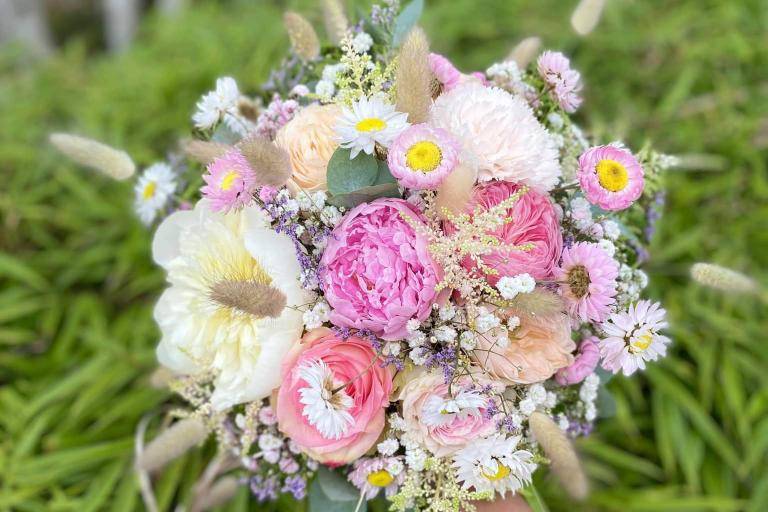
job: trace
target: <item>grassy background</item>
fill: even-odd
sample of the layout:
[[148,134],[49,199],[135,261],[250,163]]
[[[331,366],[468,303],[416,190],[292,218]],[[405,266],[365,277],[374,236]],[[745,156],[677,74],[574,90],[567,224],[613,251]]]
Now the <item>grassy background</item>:
[[[596,492],[580,507],[566,501],[546,474],[536,480],[551,510],[692,511],[768,511],[768,310],[755,300],[723,297],[688,282],[685,272],[692,261],[711,260],[751,273],[765,285],[768,281],[768,64],[768,5],[762,0],[610,0],[598,29],[585,40],[574,35],[567,22],[576,0],[430,0],[423,20],[436,50],[451,56],[463,69],[482,69],[525,35],[540,35],[546,46],[571,54],[587,85],[579,121],[603,142],[622,137],[636,149],[649,138],[666,153],[704,153],[690,172],[671,172],[666,213],[653,244],[651,296],[663,300],[670,313],[675,341],[671,356],[638,378],[612,380],[617,411],[600,423],[597,433],[579,443]],[[226,2],[201,1],[175,21],[149,15],[133,49],[117,57],[88,55],[84,37],[70,41],[56,57],[40,66],[26,66],[20,53],[5,49],[0,56],[0,510],[142,510],[131,468],[134,428],[143,414],[161,408],[168,395],[148,386],[157,335],[150,312],[164,279],[149,261],[149,234],[131,217],[129,185],[113,183],[61,161],[43,142],[49,130],[63,129],[89,135],[127,149],[141,165],[163,158],[164,150],[186,131],[194,101],[222,74],[233,74],[244,88],[257,87],[288,46],[278,18],[286,2],[233,0]],[[155,485],[162,509],[186,499],[211,447],[207,447],[170,466]],[[322,25],[309,0],[287,2]],[[243,491],[229,510],[259,509]]]

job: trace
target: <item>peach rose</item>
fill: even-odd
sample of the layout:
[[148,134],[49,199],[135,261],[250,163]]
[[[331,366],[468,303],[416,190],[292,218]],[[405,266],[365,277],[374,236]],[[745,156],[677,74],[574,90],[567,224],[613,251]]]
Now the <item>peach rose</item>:
[[498,334],[504,332],[498,329],[477,336],[477,346],[474,352],[477,362],[485,368],[492,377],[514,384],[530,384],[543,381],[551,377],[556,371],[573,363],[572,353],[576,346],[571,337],[570,321],[567,315],[563,314],[553,318],[534,320],[521,317],[521,325],[507,336]]
[[332,155],[338,146],[335,136],[334,126],[341,111],[337,105],[311,105],[299,111],[295,117],[279,130],[275,138],[275,143],[288,153],[293,172],[292,177],[288,183],[289,189],[294,193],[300,189],[309,191],[326,190],[327,186],[326,175],[327,165]]

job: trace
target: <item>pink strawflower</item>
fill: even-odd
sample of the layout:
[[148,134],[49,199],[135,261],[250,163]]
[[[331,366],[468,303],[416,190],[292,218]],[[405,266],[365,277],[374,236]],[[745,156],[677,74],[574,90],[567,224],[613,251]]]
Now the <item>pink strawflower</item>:
[[667,346],[672,340],[658,332],[668,326],[665,317],[667,312],[657,303],[653,303],[648,300],[641,300],[624,311],[611,315],[610,319],[601,326],[607,337],[599,341],[601,354],[603,358],[602,367],[607,370],[616,373],[621,372],[625,375],[629,376],[639,369],[645,369],[646,361],[654,361],[666,355]]
[[582,98],[577,94],[581,89],[580,74],[578,71],[571,69],[569,59],[559,52],[546,51],[538,58],[537,65],[539,74],[543,78],[547,85],[551,96],[560,106],[564,110],[569,113],[575,112],[582,102]]
[[594,371],[600,359],[600,351],[598,345],[599,339],[594,336],[590,336],[581,341],[577,353],[573,362],[568,367],[558,370],[555,376],[556,381],[563,386],[576,384],[581,382]]
[[616,289],[616,279],[618,275],[618,263],[596,243],[579,242],[563,250],[561,266],[555,271],[555,279],[561,282],[560,289],[569,311],[571,317],[578,318],[585,322],[601,322],[606,319],[615,301]]
[[256,184],[256,174],[245,158],[238,149],[233,149],[209,164],[203,178],[206,184],[201,189],[202,195],[210,201],[211,209],[215,211],[224,211],[245,206],[253,200],[253,195]]
[[609,145],[590,148],[579,157],[579,166],[578,177],[582,190],[589,202],[596,205],[605,210],[614,211],[622,210],[628,207],[642,195],[644,184],[644,173],[643,169],[635,157],[628,150]]
[[428,240],[417,232],[402,216],[408,216],[412,222],[423,222],[422,214],[415,206],[401,199],[383,198],[357,206],[351,210],[334,230],[321,259],[321,280],[327,301],[333,309],[329,321],[338,326],[369,330],[385,340],[401,340],[408,334],[406,324],[411,319],[425,320],[430,314],[432,305],[437,300],[435,287],[442,277],[442,272],[429,253]]
[[429,62],[432,72],[440,83],[441,83],[444,91],[449,91],[456,87],[461,82],[462,74],[447,58],[439,54],[434,53],[430,53],[429,58]]
[[[504,245],[509,246],[532,244],[532,248],[526,251],[500,248],[482,257],[482,261],[488,266],[497,270],[497,274],[489,274],[485,277],[491,285],[495,285],[501,277],[526,273],[537,279],[547,279],[551,276],[560,258],[563,243],[557,214],[548,196],[529,189],[508,211],[507,215],[511,221],[490,232]],[[516,184],[505,181],[491,181],[477,186],[466,212],[471,213],[478,208],[486,210],[506,200],[521,187]],[[466,269],[473,269],[477,264],[468,256],[462,263]],[[456,229],[451,225],[443,227],[449,235]]]
[[426,124],[417,124],[411,126],[400,134],[388,151],[388,162],[391,173],[398,181],[401,186],[413,189],[436,189],[453,170],[458,162],[460,147],[457,141],[445,130],[438,128],[433,128]]
[[[375,458],[361,458],[354,462],[352,471],[348,476],[348,480],[359,490],[363,493],[366,500],[371,500],[377,496],[382,489],[384,489],[386,498],[395,494],[405,478],[405,473],[402,469],[403,464],[398,457],[377,457]],[[394,474],[394,470],[399,470]]]

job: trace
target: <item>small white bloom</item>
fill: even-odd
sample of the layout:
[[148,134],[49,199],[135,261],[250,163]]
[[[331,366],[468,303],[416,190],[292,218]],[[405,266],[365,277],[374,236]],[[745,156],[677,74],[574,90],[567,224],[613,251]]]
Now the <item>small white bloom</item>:
[[401,350],[401,346],[399,342],[393,341],[394,342],[389,342],[384,345],[382,351],[385,356],[397,356]]
[[443,325],[436,328],[433,332],[438,341],[445,343],[450,342],[456,339],[457,335],[456,330],[451,327],[447,325]]
[[261,450],[267,451],[271,451],[278,450],[282,447],[283,441],[278,437],[268,433],[260,435],[258,439],[258,445]]
[[147,225],[151,224],[156,217],[159,211],[165,207],[176,189],[177,186],[176,177],[170,166],[165,163],[156,163],[147,168],[138,180],[134,188],[135,196],[135,210],[141,221]]
[[529,417],[536,409],[536,404],[530,397],[526,397],[526,398],[520,401],[518,405],[521,413]]
[[411,318],[413,319],[408,320],[406,324],[406,328],[407,332],[412,334],[417,332],[421,324],[419,320],[415,318]]
[[373,39],[368,33],[364,32],[360,32],[351,40],[352,47],[355,52],[361,54],[369,51],[373,44]]
[[314,207],[318,209],[322,209],[325,205],[327,200],[327,196],[326,192],[322,190],[319,190],[312,193],[312,199]]
[[338,76],[341,73],[345,70],[346,66],[342,63],[327,65],[323,68],[321,80],[330,82],[335,83]]
[[475,334],[471,331],[463,331],[459,338],[461,348],[467,351],[471,351],[475,349],[477,345]]
[[604,233],[606,237],[612,240],[618,239],[621,233],[618,223],[612,220],[605,220],[602,224]]
[[300,401],[304,406],[302,414],[313,427],[326,439],[340,439],[355,421],[349,411],[354,405],[353,399],[342,389],[335,391],[341,384],[335,380],[333,374],[323,361],[319,360],[306,364],[299,369],[298,374],[309,386],[299,390]]
[[405,463],[414,471],[419,471],[423,470],[427,459],[427,455],[422,449],[418,448],[414,448],[406,451]]
[[558,418],[558,427],[564,432],[568,430],[570,426],[570,421],[569,421],[567,416],[561,414]]
[[482,334],[492,330],[500,325],[500,319],[486,309],[482,307],[478,309],[478,315],[475,321],[475,327],[477,331]]
[[532,475],[537,466],[533,461],[533,454],[526,450],[517,449],[521,436],[506,437],[500,434],[495,434],[490,437],[474,441],[455,454],[453,466],[456,470],[458,479],[463,482],[462,486],[466,489],[473,487],[478,491],[495,491],[504,496],[507,491],[515,492],[530,483]]
[[439,319],[445,321],[449,321],[453,319],[456,315],[456,308],[450,303],[448,303],[440,308],[438,313]]
[[262,452],[263,459],[267,462],[272,464],[276,464],[279,462],[281,455],[281,450],[267,450]]
[[462,390],[452,398],[433,394],[428,397],[425,401],[421,411],[421,418],[424,424],[430,427],[437,427],[451,423],[456,417],[479,416],[481,415],[480,409],[487,407],[488,400],[477,390]]
[[507,327],[508,331],[512,332],[513,331],[519,327],[521,323],[520,319],[516,316],[511,316],[507,321]]
[[599,376],[595,373],[591,373],[585,378],[583,382],[583,386],[587,387],[594,390],[597,390],[600,384],[600,380]]
[[427,340],[426,334],[422,331],[416,331],[408,336],[407,340],[410,348],[415,348],[423,346]]
[[193,120],[197,128],[202,129],[208,129],[212,127],[223,117],[228,115],[233,116],[237,116],[237,106],[240,95],[237,84],[233,78],[229,77],[223,77],[216,80],[216,89],[203,96],[196,106],[197,110],[193,116]]
[[584,417],[588,421],[593,421],[596,419],[597,415],[597,410],[595,404],[592,402],[586,404]]
[[562,116],[557,113],[553,112],[548,115],[547,119],[553,129],[558,130],[562,128],[564,124],[564,120],[563,120]]
[[324,224],[332,228],[336,226],[341,220],[343,216],[337,207],[330,205],[323,207],[321,218]]
[[610,257],[614,256],[616,252],[616,248],[614,243],[607,239],[603,239],[598,242],[598,246],[604,250]]
[[303,84],[298,84],[292,88],[289,94],[290,97],[302,97],[306,96],[310,92],[308,87]]
[[529,387],[527,396],[532,400],[535,405],[541,404],[545,401],[547,392],[543,385],[539,383],[535,383]]
[[408,127],[407,114],[397,112],[394,106],[385,102],[379,97],[362,98],[352,104],[351,108],[345,107],[336,126],[337,140],[342,148],[350,149],[350,158],[354,158],[361,150],[371,156],[377,143],[386,148],[390,146],[400,133]]
[[304,313],[303,318],[306,329],[309,330],[322,326],[323,323],[329,321],[331,310],[328,304],[324,301],[320,301],[310,309]]
[[393,458],[388,462],[386,470],[393,476],[398,476],[404,469],[404,465],[400,458]]
[[534,290],[536,283],[534,279],[527,273],[524,273],[513,276],[504,276],[500,278],[497,284],[497,287],[503,298],[509,300],[514,299],[519,293],[529,293]]
[[643,270],[639,269],[638,268],[635,272],[635,277],[639,288],[642,289],[646,288],[648,284],[648,276]]
[[377,449],[380,454],[384,456],[390,456],[394,454],[399,448],[399,442],[395,439],[389,438],[377,444]]
[[404,431],[406,428],[406,422],[401,416],[396,413],[392,413],[389,417],[389,425],[390,429],[397,431]]
[[503,62],[492,64],[486,71],[486,75],[491,79],[497,79],[502,82],[519,82],[523,79],[519,67],[515,61],[510,59]]
[[409,356],[413,363],[418,366],[422,366],[426,364],[429,356],[429,351],[424,347],[416,347],[409,352]]
[[554,408],[557,404],[557,394],[553,392],[547,392],[545,400],[541,404],[546,408],[550,409]]
[[315,93],[322,98],[332,98],[335,93],[336,89],[334,83],[330,81],[325,80],[321,80],[317,82],[315,89]]

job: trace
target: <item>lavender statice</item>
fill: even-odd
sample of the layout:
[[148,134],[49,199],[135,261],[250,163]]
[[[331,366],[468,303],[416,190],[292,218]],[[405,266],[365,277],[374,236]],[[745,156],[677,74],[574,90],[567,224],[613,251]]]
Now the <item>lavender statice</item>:
[[250,489],[258,501],[262,503],[268,501],[274,500],[278,497],[279,483],[278,478],[274,475],[272,475],[265,477],[261,475],[254,475],[250,480]]
[[653,201],[647,210],[646,215],[646,225],[644,230],[644,234],[646,242],[650,243],[656,229],[656,224],[662,213],[666,200],[666,195],[664,191],[660,191],[654,195]]
[[287,477],[281,490],[283,493],[289,493],[297,500],[303,500],[306,496],[306,481],[304,477],[300,475],[293,475]]
[[446,346],[430,355],[425,362],[425,366],[430,369],[435,368],[440,368],[443,372],[445,382],[448,383],[452,380],[457,368],[457,353],[455,348],[451,346]]

